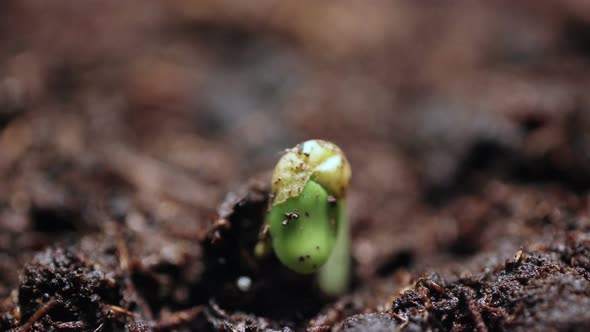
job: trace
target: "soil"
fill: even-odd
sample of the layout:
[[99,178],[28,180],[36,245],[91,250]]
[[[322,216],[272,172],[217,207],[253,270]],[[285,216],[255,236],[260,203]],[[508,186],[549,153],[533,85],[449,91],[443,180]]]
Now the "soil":
[[[118,0],[64,1],[2,0],[0,7],[0,331],[479,331],[590,331],[590,84],[590,6],[581,1],[420,2],[402,1],[255,1],[251,2]],[[259,259],[252,256],[267,207],[270,173],[282,150],[312,137],[335,141],[347,154],[354,172],[347,201],[351,222],[354,285],[349,293],[336,298],[324,297],[310,278],[291,273],[273,257]]]

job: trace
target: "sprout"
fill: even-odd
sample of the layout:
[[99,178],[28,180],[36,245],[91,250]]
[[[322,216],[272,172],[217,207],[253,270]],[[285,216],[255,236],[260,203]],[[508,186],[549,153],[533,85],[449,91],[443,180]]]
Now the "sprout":
[[[350,250],[348,221],[345,209],[345,197],[351,175],[351,168],[342,151],[334,144],[320,140],[311,140],[300,144],[292,149],[288,149],[276,166],[272,178],[272,197],[270,210],[266,220],[274,252],[282,263],[290,269],[299,273],[307,274],[318,272],[319,287],[327,294],[336,295],[344,292],[348,289],[350,269]],[[264,239],[256,248],[257,253],[264,253]]]

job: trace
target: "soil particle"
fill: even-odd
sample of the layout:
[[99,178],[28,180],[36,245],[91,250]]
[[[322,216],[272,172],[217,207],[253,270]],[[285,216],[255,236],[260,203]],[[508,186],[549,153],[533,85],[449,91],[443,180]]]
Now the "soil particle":
[[[492,271],[469,275],[448,283],[436,275],[425,275],[417,281],[413,288],[401,294],[392,304],[391,312],[395,314],[400,323],[408,321],[407,329],[412,331],[412,326],[418,326],[423,329],[467,331],[510,330],[584,330],[590,327],[588,323],[590,315],[586,309],[590,306],[588,298],[590,287],[587,270],[573,265],[569,262],[562,260],[564,252],[584,251],[589,249],[587,240],[584,245],[574,240],[568,242],[568,246],[558,251],[548,248],[531,251],[520,251],[511,259]],[[554,312],[550,315],[545,314],[550,306]]]
[[64,328],[68,325],[73,327],[82,326],[86,329],[95,329],[100,326],[112,328],[124,326],[124,320],[113,319],[111,307],[123,308],[128,306],[123,297],[123,286],[121,273],[100,265],[86,257],[68,249],[55,248],[46,250],[35,256],[31,263],[27,264],[21,274],[18,291],[18,304],[24,329],[39,331]]
[[397,323],[390,313],[372,313],[370,314],[363,314],[351,316],[344,320],[342,327],[337,331],[342,332],[373,332],[392,331],[403,326],[403,324]]

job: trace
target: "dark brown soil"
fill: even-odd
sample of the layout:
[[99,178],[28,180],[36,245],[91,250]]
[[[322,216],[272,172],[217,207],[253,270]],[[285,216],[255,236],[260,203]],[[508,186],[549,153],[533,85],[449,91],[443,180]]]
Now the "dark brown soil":
[[[422,1],[265,1],[112,0],[64,1],[9,0],[0,2],[0,331],[467,331],[589,331],[590,322],[590,6],[581,1]],[[353,168],[353,183],[347,199],[353,237],[354,285],[349,293],[336,299],[322,296],[310,278],[290,273],[273,257],[261,260],[251,255],[267,208],[269,174],[283,149],[310,138],[331,139],[347,153]]]

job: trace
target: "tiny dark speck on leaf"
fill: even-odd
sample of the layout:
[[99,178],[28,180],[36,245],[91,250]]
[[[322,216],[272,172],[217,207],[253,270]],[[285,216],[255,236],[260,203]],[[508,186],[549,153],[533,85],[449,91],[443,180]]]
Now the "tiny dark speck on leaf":
[[310,213],[306,211],[305,214],[306,217],[310,217]]
[[303,256],[299,256],[299,262],[303,262],[305,259],[305,257]]
[[320,246],[316,246],[316,250],[320,250]]
[[308,258],[312,257],[310,255],[306,255],[306,258],[310,259]]

